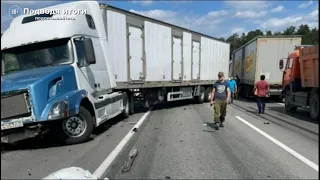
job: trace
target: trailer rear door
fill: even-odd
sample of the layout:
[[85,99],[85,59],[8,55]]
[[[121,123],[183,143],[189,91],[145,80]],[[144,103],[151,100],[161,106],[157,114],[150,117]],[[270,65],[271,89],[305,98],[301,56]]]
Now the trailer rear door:
[[200,55],[200,43],[195,41],[194,40],[192,44],[193,49],[192,56],[192,79],[195,80],[199,79],[199,71]]
[[130,80],[134,81],[141,80],[141,79],[143,76],[143,42],[142,33],[143,33],[141,28],[129,26],[129,62]]
[[183,77],[181,76],[182,70],[182,42],[181,38],[175,37],[173,37],[173,63],[172,61],[173,67],[173,80],[178,80]]

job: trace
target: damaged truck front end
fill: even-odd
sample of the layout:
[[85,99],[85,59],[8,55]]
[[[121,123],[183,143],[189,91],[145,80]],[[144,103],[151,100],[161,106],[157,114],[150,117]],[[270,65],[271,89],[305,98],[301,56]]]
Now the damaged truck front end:
[[31,101],[32,99],[30,91],[27,89],[20,90],[15,90],[1,93],[1,143],[12,143],[39,135],[46,132],[41,124],[36,123],[34,114],[33,109],[33,105]]

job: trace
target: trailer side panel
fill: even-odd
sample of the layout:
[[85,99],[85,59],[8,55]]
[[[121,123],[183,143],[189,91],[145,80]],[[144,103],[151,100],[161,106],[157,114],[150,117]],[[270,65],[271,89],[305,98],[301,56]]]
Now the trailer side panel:
[[255,81],[259,80],[260,75],[264,74],[266,76],[266,80],[272,85],[279,85],[279,89],[281,87],[282,81],[282,71],[280,71],[278,67],[279,65],[279,60],[288,56],[288,55],[296,45],[300,45],[301,43],[301,38],[260,38],[259,37],[257,47],[258,45],[257,64],[257,70],[255,76]]

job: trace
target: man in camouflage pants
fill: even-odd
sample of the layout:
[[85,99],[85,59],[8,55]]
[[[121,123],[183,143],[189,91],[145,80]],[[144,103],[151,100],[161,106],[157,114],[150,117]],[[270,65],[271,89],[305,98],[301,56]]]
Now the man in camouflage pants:
[[225,120],[226,113],[227,109],[227,105],[230,99],[230,89],[227,81],[224,80],[224,74],[223,72],[219,72],[218,75],[218,81],[213,84],[213,88],[211,98],[210,105],[212,106],[213,104],[214,108],[214,115],[215,129],[219,130],[219,126],[222,127],[224,127],[223,123]]

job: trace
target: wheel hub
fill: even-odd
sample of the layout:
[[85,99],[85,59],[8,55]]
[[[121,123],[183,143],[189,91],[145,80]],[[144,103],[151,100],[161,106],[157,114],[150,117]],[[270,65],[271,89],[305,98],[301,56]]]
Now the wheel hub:
[[67,136],[72,137],[76,137],[80,136],[84,133],[87,126],[86,122],[82,116],[78,117],[74,116],[75,117],[71,117],[68,119],[63,121],[63,125],[62,123],[63,129],[64,131]]

